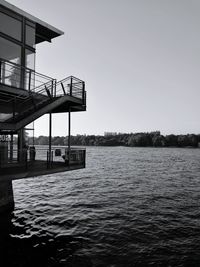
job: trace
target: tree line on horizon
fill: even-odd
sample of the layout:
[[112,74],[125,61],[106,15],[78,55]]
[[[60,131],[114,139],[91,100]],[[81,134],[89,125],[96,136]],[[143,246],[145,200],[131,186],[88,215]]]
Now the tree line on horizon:
[[[164,136],[158,131],[154,132],[144,133],[143,132],[139,133],[125,133],[121,134],[121,133],[114,135],[81,135],[71,136],[70,140],[72,146],[118,146],[141,147],[197,147],[200,142],[200,134],[196,135],[197,134],[177,135],[172,134]],[[68,136],[53,136],[52,139],[52,145],[58,146],[58,145],[62,146],[66,146],[68,143]],[[49,136],[40,136],[34,138],[34,145],[48,145],[49,140]],[[32,138],[28,136],[28,143],[31,144],[32,142]]]

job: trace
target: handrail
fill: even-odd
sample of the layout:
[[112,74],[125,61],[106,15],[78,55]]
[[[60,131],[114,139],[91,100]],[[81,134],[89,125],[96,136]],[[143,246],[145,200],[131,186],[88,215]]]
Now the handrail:
[[[47,162],[47,168],[52,167],[52,164],[58,162],[63,162],[63,164],[67,164],[71,165],[78,164],[82,163],[85,167],[86,149],[87,148],[71,148],[69,152],[68,147],[64,146],[61,147],[59,146],[52,147],[51,151],[47,148],[39,148],[36,146],[29,146],[31,147],[27,147],[20,149],[14,147],[11,149],[8,148],[7,153],[7,155],[3,158],[0,152],[0,167],[4,165],[8,167],[12,165],[13,164],[24,164],[28,169],[28,162],[30,164],[36,160],[41,161],[45,161],[45,157],[46,158]],[[58,150],[60,150],[60,153],[58,153]],[[47,158],[44,156],[46,156],[47,153]]]
[[[30,68],[26,68],[15,63],[0,58],[0,83],[8,86],[12,86],[20,89],[19,94],[17,95],[12,94],[4,92],[0,92],[1,95],[6,97],[5,98],[0,100],[1,102],[8,103],[12,102],[13,108],[13,119],[16,119],[19,115],[21,119],[23,113],[26,114],[42,106],[40,105],[45,101],[52,101],[57,98],[66,95],[82,100],[83,105],[87,104],[86,103],[86,99],[85,82],[73,76],[69,76],[63,79],[58,82],[54,79],[50,77],[36,72]],[[19,113],[16,111],[22,108],[22,111]],[[28,93],[25,97],[24,90]],[[7,96],[10,99],[5,99]],[[28,100],[31,104],[29,106]]]
[[[4,59],[0,58],[0,83],[10,86],[12,86],[29,91],[30,92],[42,94],[46,92],[45,88],[48,84],[48,90],[51,86],[51,93],[54,97],[62,95],[65,93],[71,96],[74,96],[82,99],[84,96],[84,81],[80,80],[80,79],[73,76],[69,76],[65,78],[58,82],[54,79],[50,77],[37,72],[29,68],[24,67],[17,64]],[[23,96],[22,94],[17,97]],[[23,82],[21,81],[23,77]],[[64,91],[63,88],[63,84],[64,86]],[[82,96],[81,94],[82,91]]]
[[27,91],[34,91],[41,86],[42,86],[47,83],[50,83],[53,87],[55,84],[55,79],[53,79],[53,78],[37,72],[36,71],[29,68],[27,68],[13,62],[0,58],[0,83],[4,84],[5,85],[14,87]]
[[85,95],[85,82],[73,76],[66,77],[68,78],[63,79],[56,83],[56,96],[59,96],[65,94],[75,97],[84,101]]
[[21,65],[10,61],[2,58],[0,58],[0,62],[6,62],[11,65],[14,65],[19,68],[26,70],[28,70],[36,74],[38,74],[38,76],[41,76],[48,79],[53,79],[53,78],[44,74],[39,73],[32,69],[27,67],[21,66]]

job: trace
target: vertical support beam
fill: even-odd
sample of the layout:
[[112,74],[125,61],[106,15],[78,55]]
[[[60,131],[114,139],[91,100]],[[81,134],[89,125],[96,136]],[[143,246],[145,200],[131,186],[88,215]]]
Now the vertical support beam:
[[54,93],[54,97],[56,97],[56,85],[57,83],[55,79],[53,81]]
[[34,120],[33,123],[33,146],[35,146],[35,133]]
[[68,154],[69,158],[69,167],[70,165],[70,156],[71,152],[70,154],[71,146],[71,107],[69,107],[68,120],[68,152],[69,156]]
[[3,164],[7,164],[8,162],[8,142],[6,141],[4,142],[0,142],[0,157],[1,165]]
[[24,133],[24,129],[20,129],[18,132],[18,161],[21,162],[23,158],[23,139],[24,139],[23,137]]
[[[21,74],[20,72],[20,78],[21,78],[19,82],[20,82],[20,87],[24,89],[28,89],[26,88],[25,87],[25,83],[26,75],[24,66],[25,68],[26,66],[26,60],[25,45],[23,45],[21,49],[21,62],[19,64],[22,66],[20,70]],[[26,34],[25,21],[25,17],[23,17],[22,20],[22,43],[25,44]]]
[[10,145],[10,160],[12,163],[13,157],[13,134],[11,134]]
[[26,146],[25,137],[25,132],[24,128],[23,128],[19,130],[18,133],[18,161],[21,162],[25,163],[27,150]]
[[49,160],[48,165],[50,168],[51,164],[51,157],[52,143],[52,113],[49,113],[49,155],[48,160]]
[[11,180],[9,181],[1,181],[0,186],[0,213],[5,212],[10,212],[14,210],[14,202],[13,191],[12,182]]

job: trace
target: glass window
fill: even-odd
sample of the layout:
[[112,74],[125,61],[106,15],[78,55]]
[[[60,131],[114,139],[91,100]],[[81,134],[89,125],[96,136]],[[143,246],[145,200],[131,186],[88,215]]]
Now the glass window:
[[22,22],[1,12],[0,13],[0,32],[4,33],[18,40],[21,40]]
[[26,62],[26,68],[32,69],[30,70],[26,70],[25,79],[25,89],[29,90],[35,88],[35,72],[34,74],[35,66],[35,53],[27,49],[25,50]]
[[20,65],[21,65],[21,47],[18,45],[1,37],[0,38],[0,58],[10,61],[11,63],[8,62],[3,62],[1,65],[1,75],[0,79],[2,83],[13,86],[18,88],[20,87],[21,75],[21,69],[19,66],[12,64],[13,63]]
[[34,28],[30,26],[26,25],[26,44],[32,47],[36,46],[35,45],[35,28]]
[[25,50],[26,62],[26,67],[31,69],[34,70],[35,68],[35,53],[32,51],[27,49]]

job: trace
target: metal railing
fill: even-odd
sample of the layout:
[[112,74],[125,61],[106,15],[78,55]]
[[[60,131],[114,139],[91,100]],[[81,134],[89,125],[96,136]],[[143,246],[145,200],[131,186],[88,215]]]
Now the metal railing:
[[55,79],[39,73],[29,68],[26,68],[20,65],[10,61],[3,59],[0,58],[0,83],[17,88],[18,88],[30,91],[35,90],[33,89],[38,88],[42,85],[46,83],[50,82]]
[[54,163],[59,162],[64,162],[66,166],[83,165],[83,167],[85,167],[86,149],[84,148],[71,148],[69,149],[65,147],[59,148],[61,147],[53,147],[51,151],[47,150],[47,167],[50,168],[52,167]]
[[73,76],[70,76],[56,83],[56,90],[54,96],[56,97],[66,95],[68,95],[82,100],[85,101],[86,94],[85,93],[85,82]]
[[[44,105],[48,104],[48,102],[59,97],[66,95],[82,100],[82,104],[86,106],[86,99],[85,82],[73,76],[70,76],[58,82],[54,79],[45,75],[38,73],[31,69],[23,67],[19,65],[0,58],[0,84],[2,84],[20,89],[24,89],[17,94],[13,94],[10,92],[1,91],[0,103],[9,104],[12,109],[12,114],[10,114],[8,118],[6,117],[4,121],[10,121],[21,118],[29,113],[30,113]],[[25,95],[24,91],[29,92]]]
[[52,147],[51,151],[47,148],[40,148],[33,146],[29,146],[31,147],[24,148],[20,150],[15,148],[11,149],[8,146],[7,149],[3,151],[0,148],[0,169],[3,169],[12,167],[22,167],[28,170],[36,161],[41,162],[46,162],[46,168],[51,168],[55,167],[58,162],[61,166],[76,166],[76,165],[80,166],[85,167],[86,152],[86,148],[70,148],[70,150],[66,147]]
[[[85,99],[85,82],[73,76],[70,76],[56,83],[56,79],[50,77],[39,73],[31,69],[23,67],[17,64],[0,58],[0,83],[9,86],[16,88],[23,89],[34,94],[41,94],[48,95],[53,97],[57,97],[65,95],[69,95],[81,99]],[[22,94],[17,97],[22,98],[25,96]],[[48,93],[47,91],[48,88]]]

